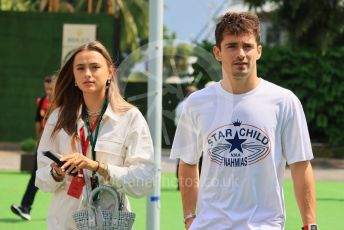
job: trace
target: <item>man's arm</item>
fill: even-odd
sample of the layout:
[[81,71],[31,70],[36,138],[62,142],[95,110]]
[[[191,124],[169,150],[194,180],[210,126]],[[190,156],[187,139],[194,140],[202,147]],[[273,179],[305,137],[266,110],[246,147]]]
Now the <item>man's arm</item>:
[[300,162],[297,162],[290,165],[291,172],[294,186],[294,191],[300,212],[304,227],[305,226],[311,224],[316,224],[316,199],[315,192],[314,179],[312,167],[309,161],[304,161]]
[[192,218],[192,214],[195,214],[197,201],[199,180],[198,168],[198,164],[192,165],[188,164],[180,160],[179,167],[179,183],[182,200],[183,206],[184,218],[189,216],[191,217],[186,219],[185,225],[186,229],[190,229],[189,228],[192,223],[194,219],[194,215]]

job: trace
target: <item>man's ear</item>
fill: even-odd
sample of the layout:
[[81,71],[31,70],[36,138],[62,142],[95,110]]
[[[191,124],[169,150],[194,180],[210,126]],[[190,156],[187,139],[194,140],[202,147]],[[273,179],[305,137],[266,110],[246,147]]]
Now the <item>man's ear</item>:
[[257,60],[259,60],[262,54],[262,45],[258,45],[257,47],[258,55]]
[[222,59],[221,50],[215,45],[213,48],[213,52],[215,57],[218,61],[222,61]]

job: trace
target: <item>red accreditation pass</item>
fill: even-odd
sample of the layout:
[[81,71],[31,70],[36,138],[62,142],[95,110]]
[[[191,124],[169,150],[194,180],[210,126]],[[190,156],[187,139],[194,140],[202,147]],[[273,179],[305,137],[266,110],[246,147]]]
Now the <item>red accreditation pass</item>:
[[72,180],[68,190],[67,194],[77,199],[79,199],[82,193],[83,187],[85,184],[84,178],[83,177],[75,176]]

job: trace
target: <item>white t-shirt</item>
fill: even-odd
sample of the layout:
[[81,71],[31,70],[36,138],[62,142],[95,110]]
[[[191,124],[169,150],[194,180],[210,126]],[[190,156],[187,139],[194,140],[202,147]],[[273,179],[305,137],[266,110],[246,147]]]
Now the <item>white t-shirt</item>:
[[175,117],[174,122],[177,127],[179,120],[182,113],[186,98],[184,99],[180,102],[179,103],[176,108],[175,111]]
[[209,87],[194,93],[186,101],[177,129],[171,152],[171,158],[179,158],[188,164],[197,164],[202,152],[204,153],[198,198],[198,214],[189,230],[200,229],[204,230],[211,229],[221,230],[226,229],[244,230],[251,229],[284,229],[285,219],[285,211],[283,193],[283,180],[286,163],[290,164],[301,161],[309,160],[313,158],[310,140],[305,116],[300,101],[291,91],[261,79],[259,85],[248,93],[235,95],[224,90],[219,82]]

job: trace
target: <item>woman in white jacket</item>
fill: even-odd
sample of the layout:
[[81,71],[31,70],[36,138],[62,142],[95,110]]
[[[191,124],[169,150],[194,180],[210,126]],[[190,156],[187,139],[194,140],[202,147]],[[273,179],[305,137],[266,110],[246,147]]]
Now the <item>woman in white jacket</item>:
[[[152,188],[152,179],[154,170],[153,149],[150,133],[146,122],[139,110],[124,100],[120,93],[115,77],[115,68],[109,54],[104,46],[98,42],[91,42],[78,48],[60,70],[56,83],[55,92],[55,103],[57,108],[50,116],[45,127],[38,149],[38,169],[36,173],[36,186],[45,192],[53,192],[52,200],[48,213],[48,229],[75,229],[76,227],[72,219],[72,212],[84,206],[87,201],[87,197],[91,189],[99,184],[107,183],[116,188],[119,192],[136,197],[148,194]],[[59,167],[42,153],[45,151],[50,151],[60,155],[60,161],[65,161],[63,166]],[[73,177],[71,173],[78,173]]]

